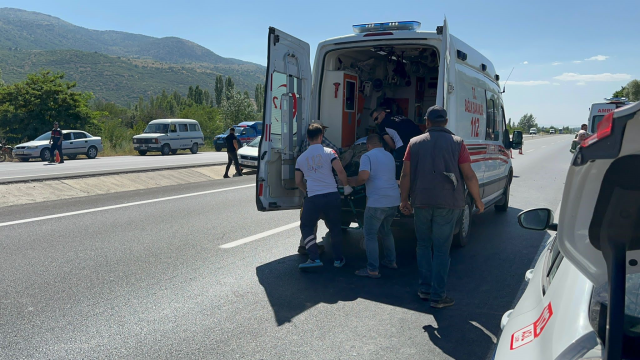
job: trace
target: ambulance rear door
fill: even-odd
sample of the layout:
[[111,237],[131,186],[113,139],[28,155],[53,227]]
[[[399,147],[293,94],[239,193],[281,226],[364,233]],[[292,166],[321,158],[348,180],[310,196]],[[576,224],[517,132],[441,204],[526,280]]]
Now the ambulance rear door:
[[604,118],[604,116],[613,111],[617,108],[616,104],[610,103],[597,103],[593,104],[590,110],[590,115],[588,121],[588,132],[593,134],[597,132],[597,126],[600,121]]
[[[450,72],[453,71],[451,64],[452,60],[450,55],[451,43],[447,21],[445,17],[442,29],[442,42],[440,52],[439,85],[437,91],[436,103],[449,111],[449,94],[453,92],[453,84],[450,80]],[[456,63],[454,59],[452,63]]]
[[256,203],[259,211],[269,211],[301,208],[303,197],[295,183],[295,163],[298,150],[305,134],[304,130],[309,122],[309,110],[312,79],[309,44],[270,26],[268,40],[268,59],[265,89],[263,131],[259,149],[258,172],[256,179]]

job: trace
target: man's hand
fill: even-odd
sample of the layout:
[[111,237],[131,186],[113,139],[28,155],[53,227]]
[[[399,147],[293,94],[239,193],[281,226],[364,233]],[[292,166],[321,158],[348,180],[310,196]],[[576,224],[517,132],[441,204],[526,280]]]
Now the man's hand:
[[402,201],[400,205],[400,209],[403,214],[408,215],[412,214],[413,213],[413,209],[409,201]]
[[484,212],[484,203],[480,200],[475,200],[475,207],[478,209],[478,213],[480,213]]

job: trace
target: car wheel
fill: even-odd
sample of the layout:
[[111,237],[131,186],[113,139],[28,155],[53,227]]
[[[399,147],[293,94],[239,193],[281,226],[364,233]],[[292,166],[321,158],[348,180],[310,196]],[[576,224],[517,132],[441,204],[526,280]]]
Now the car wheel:
[[164,156],[166,156],[170,154],[171,150],[170,145],[168,144],[164,144],[161,149],[161,154]]
[[509,207],[510,193],[510,186],[509,181],[508,181],[505,187],[504,192],[504,201],[502,204],[494,206],[496,211],[499,212],[505,212],[507,211]]
[[77,155],[66,155],[66,157],[70,160],[75,160],[77,157]]
[[142,150],[138,150],[139,155],[143,156],[147,154],[147,151]]
[[7,157],[6,154],[2,153],[0,153],[0,162],[4,162],[5,161]]
[[41,150],[40,157],[42,161],[49,161],[51,156],[49,148],[45,148]]
[[199,147],[198,143],[193,143],[193,144],[190,150],[192,154],[197,154],[199,149]]
[[215,150],[218,152],[222,151],[222,148],[218,146],[215,146]]
[[21,162],[27,162],[31,159],[27,158],[18,158],[18,161]]
[[172,155],[173,155],[177,154],[178,150],[179,149],[171,149],[171,151],[170,151]]
[[87,158],[92,159],[96,158],[98,154],[98,150],[97,147],[93,146],[90,146],[86,154]]
[[467,245],[470,232],[471,218],[473,207],[470,197],[467,197],[465,201],[465,207],[459,221],[458,229],[458,233],[454,235],[453,244],[459,247],[463,247]]

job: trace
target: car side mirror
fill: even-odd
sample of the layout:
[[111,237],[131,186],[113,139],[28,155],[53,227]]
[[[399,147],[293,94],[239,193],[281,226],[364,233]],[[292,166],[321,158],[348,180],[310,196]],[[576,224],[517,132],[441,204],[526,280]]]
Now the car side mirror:
[[512,149],[518,149],[522,148],[523,142],[523,135],[522,131],[516,130],[513,133],[512,138],[512,142],[511,140],[512,145]]
[[538,208],[534,209],[526,210],[520,213],[517,218],[520,226],[526,229],[540,231],[548,230],[557,231],[558,226],[554,221],[554,216],[553,212],[549,209],[545,208]]

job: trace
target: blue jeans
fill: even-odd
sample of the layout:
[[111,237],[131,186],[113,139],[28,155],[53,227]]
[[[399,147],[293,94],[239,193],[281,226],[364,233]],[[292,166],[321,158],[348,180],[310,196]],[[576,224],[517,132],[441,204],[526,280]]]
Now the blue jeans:
[[450,263],[450,257],[449,253],[452,242],[453,233],[458,220],[463,209],[425,208],[414,208],[414,218],[417,241],[417,260],[419,271],[419,288],[423,292],[431,293],[430,297],[431,301],[438,301],[442,299],[446,296],[446,285]]
[[396,263],[396,258],[395,247],[393,235],[390,226],[397,212],[397,206],[391,207],[365,207],[363,231],[365,238],[365,245],[368,262],[367,267],[370,272],[378,272],[379,265],[378,233],[382,239],[385,258],[387,263]]

